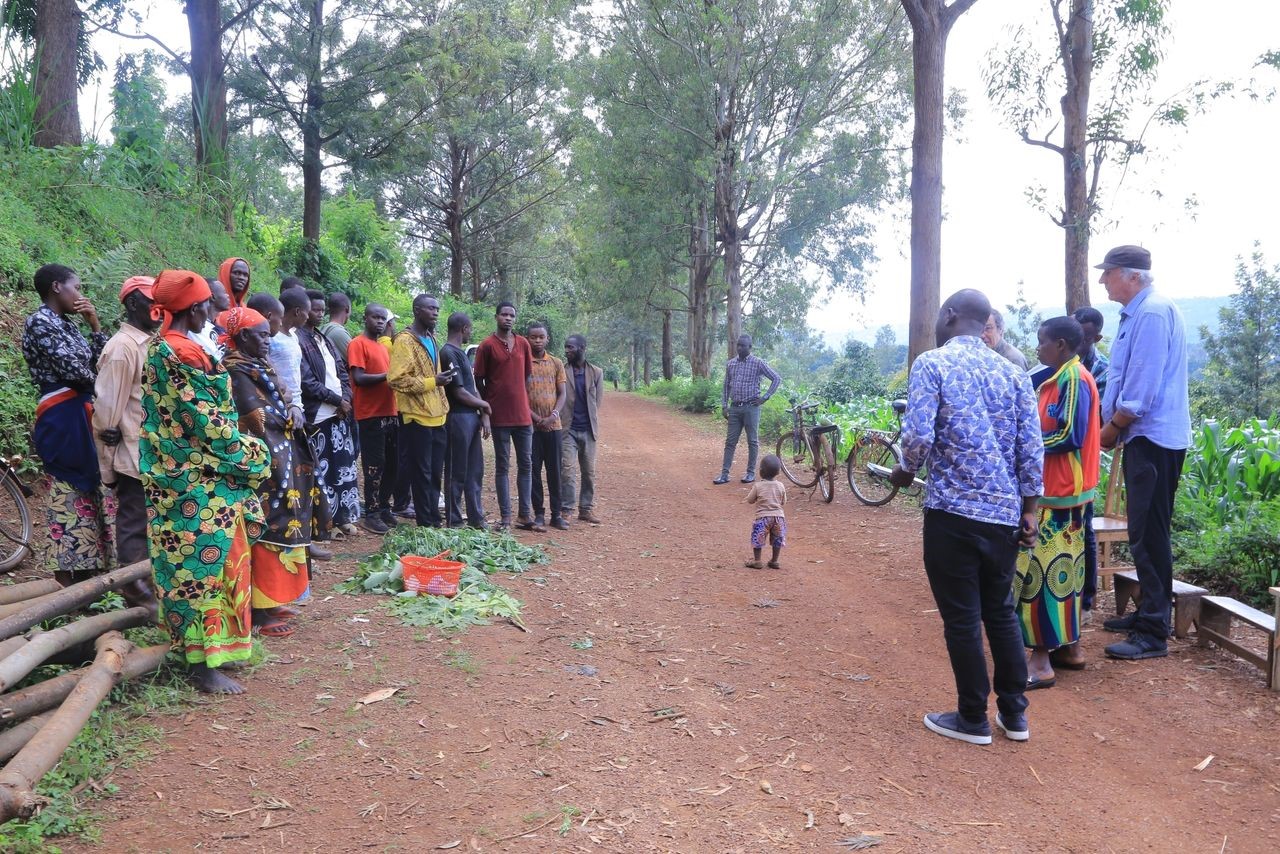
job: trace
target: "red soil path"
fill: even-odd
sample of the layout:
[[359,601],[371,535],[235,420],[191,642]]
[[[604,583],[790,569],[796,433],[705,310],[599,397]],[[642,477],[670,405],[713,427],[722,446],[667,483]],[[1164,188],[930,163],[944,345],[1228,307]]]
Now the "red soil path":
[[[1103,633],[1086,634],[1089,670],[1059,675],[1058,687],[1031,695],[1032,741],[976,747],[933,736],[919,722],[925,712],[953,708],[954,693],[938,620],[920,566],[919,516],[911,506],[864,509],[844,487],[831,506],[792,488],[782,572],[744,570],[750,515],[741,485],[712,486],[721,440],[716,422],[689,419],[635,395],[609,394],[599,464],[602,526],[540,536],[555,563],[506,582],[526,604],[527,635],[508,625],[483,626],[453,639],[398,625],[373,597],[325,596],[374,539],[358,537],[347,560],[330,564],[296,636],[268,644],[278,658],[247,678],[250,692],[159,721],[169,735],[153,759],[114,776],[120,795],[93,806],[107,814],[101,847],[68,845],[69,850],[142,851],[679,851],[683,852],[838,851],[837,841],[863,832],[884,837],[878,851],[1280,851],[1280,696],[1264,691],[1260,674],[1222,654],[1174,640],[1169,658],[1133,664],[1102,659]],[[389,685],[402,688],[392,699],[357,707],[358,698]]]

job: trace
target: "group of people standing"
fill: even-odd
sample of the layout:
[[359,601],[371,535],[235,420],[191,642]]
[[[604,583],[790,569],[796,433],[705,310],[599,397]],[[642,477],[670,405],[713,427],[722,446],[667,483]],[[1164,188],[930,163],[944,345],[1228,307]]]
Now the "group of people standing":
[[[547,326],[533,323],[528,339],[514,333],[515,308],[506,302],[497,307],[497,331],[481,344],[474,368],[466,352],[472,321],[462,312],[449,316],[447,342],[435,339],[440,303],[427,295],[415,299],[413,324],[394,335],[394,315],[375,303],[366,307],[363,333],[354,337],[344,328],[352,307],[345,294],[323,295],[291,277],[282,281],[278,295],[250,292],[251,272],[245,259],[231,258],[209,279],[185,269],[129,278],[118,293],[125,319],[109,340],[73,269],[47,264],[34,275],[41,307],[26,320],[22,344],[30,374],[41,395],[32,436],[47,477],[50,554],[57,579],[64,584],[150,557],[154,582],[122,590],[130,602],[155,606],[199,690],[238,694],[244,688],[223,671],[249,659],[252,631],[282,638],[310,594],[312,561],[331,558],[324,541],[354,534],[356,522],[375,534],[386,532],[400,514],[422,525],[487,527],[481,497],[484,468],[481,440],[494,437],[500,528],[511,526],[508,443],[517,447],[518,526],[540,532],[546,507],[558,528],[575,508],[581,521],[600,524],[594,512],[594,461],[603,372],[586,360],[586,340],[575,334],[564,342],[568,366],[547,353]],[[363,467],[364,503],[361,507],[357,470]],[[545,469],[548,489],[544,506],[540,472]]]
[[[925,715],[924,726],[942,735],[977,744],[992,742],[986,704],[993,684],[997,699],[996,725],[1012,740],[1029,739],[1026,691],[1054,686],[1057,668],[1077,670],[1088,666],[1080,647],[1081,627],[1092,604],[1093,546],[1088,527],[1104,449],[1121,453],[1128,500],[1128,536],[1142,592],[1138,612],[1103,622],[1105,629],[1127,635],[1104,649],[1108,657],[1133,660],[1167,655],[1172,588],[1171,515],[1182,462],[1190,438],[1185,331],[1177,306],[1152,289],[1151,254],[1137,245],[1112,248],[1099,266],[1108,297],[1124,306],[1109,365],[1096,348],[1102,328],[1102,316],[1091,308],[1043,322],[1038,332],[1038,368],[1029,373],[999,352],[1002,329],[985,295],[962,289],[943,304],[937,322],[938,348],[919,356],[910,371],[908,407],[902,435],[903,461],[890,478],[899,485],[909,484],[918,468],[928,468],[923,535],[923,563],[942,621],[958,694],[956,710]],[[981,641],[985,625],[995,678],[990,680]]]

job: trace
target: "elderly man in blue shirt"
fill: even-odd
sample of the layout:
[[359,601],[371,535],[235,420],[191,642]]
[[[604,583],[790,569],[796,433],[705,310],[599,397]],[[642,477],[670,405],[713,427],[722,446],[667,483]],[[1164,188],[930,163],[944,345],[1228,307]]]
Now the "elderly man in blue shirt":
[[[923,557],[926,574],[941,617],[958,696],[957,711],[926,714],[923,722],[932,732],[974,744],[991,744],[992,738],[987,708],[993,680],[997,699],[997,724],[1010,740],[1028,740],[1025,693],[1028,673],[1012,590],[1018,548],[1034,546],[1038,533],[1037,504],[1043,488],[1043,448],[1036,394],[1028,374],[987,346],[980,337],[992,309],[987,298],[977,290],[961,290],[941,306],[936,327],[938,348],[918,356],[909,375],[908,406],[902,434],[903,462],[890,473],[893,484],[909,486],[917,469],[927,465],[929,476],[924,506]],[[989,681],[981,637],[985,625],[995,678]]]
[[1100,278],[1110,299],[1123,305],[1108,370],[1108,381],[1102,403],[1102,447],[1108,449],[1123,445],[1123,463],[1128,512],[1128,537],[1142,597],[1135,613],[1104,621],[1105,629],[1129,635],[1126,640],[1107,646],[1106,655],[1124,660],[1167,656],[1172,587],[1172,556],[1170,530],[1174,499],[1191,433],[1188,388],[1187,353],[1183,317],[1172,301],[1153,290],[1149,250],[1127,244],[1110,250],[1097,268],[1104,270]]

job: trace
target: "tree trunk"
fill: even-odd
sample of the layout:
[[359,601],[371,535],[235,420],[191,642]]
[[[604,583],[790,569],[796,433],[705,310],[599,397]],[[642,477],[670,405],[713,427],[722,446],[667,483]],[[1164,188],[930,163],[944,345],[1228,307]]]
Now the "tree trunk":
[[0,619],[0,639],[6,639],[25,632],[32,627],[43,621],[96,601],[106,592],[126,586],[137,580],[151,577],[151,565],[148,559],[85,580],[69,586],[59,592],[42,598],[23,611]]
[[[53,708],[63,701],[89,669],[81,668],[37,683],[31,686],[0,696],[0,722],[9,723],[24,720]],[[153,671],[161,666],[169,652],[169,644],[159,644],[135,650],[126,657],[123,678],[130,680]]]
[[323,169],[322,155],[321,114],[324,104],[324,96],[321,75],[323,36],[323,0],[311,0],[308,36],[309,40],[306,92],[302,126],[303,148],[302,168],[303,178],[303,238],[317,250],[320,233],[322,190],[321,180]]
[[6,822],[16,817],[31,817],[39,803],[34,790],[41,778],[50,771],[83,728],[96,708],[122,679],[125,658],[135,648],[117,632],[110,632],[97,639],[98,653],[94,662],[49,721],[6,765],[0,775],[0,822]]
[[647,388],[651,382],[651,343],[650,338],[646,335],[643,344],[643,383]]
[[912,209],[911,226],[911,273],[908,365],[922,353],[936,346],[935,326],[940,302],[942,199],[942,160],[945,98],[944,79],[946,41],[955,19],[977,0],[954,0],[949,7],[941,0],[901,0],[913,29],[914,115],[911,190]]
[[466,258],[469,269],[471,281],[472,302],[482,302],[485,296],[485,289],[480,271],[480,266],[477,258],[472,255]]
[[636,379],[638,367],[637,350],[637,343],[636,336],[632,336],[629,361],[628,391],[635,391]]
[[220,205],[226,231],[234,230],[234,210],[230,190],[230,171],[227,156],[228,131],[226,118],[227,106],[227,92],[221,42],[222,34],[221,5],[219,0],[187,0],[185,5],[191,46],[190,72],[192,101],[192,114],[197,168]]
[[0,606],[39,598],[50,593],[55,593],[61,590],[62,586],[55,580],[51,578],[11,585],[0,588]]
[[144,625],[151,621],[151,612],[146,607],[136,607],[121,611],[113,611],[82,618],[46,632],[34,632],[23,647],[12,652],[0,662],[0,692],[11,690],[13,686],[55,653],[88,641],[108,631],[117,631]]
[[715,262],[713,242],[706,202],[700,202],[693,216],[690,228],[689,257],[689,310],[687,324],[687,340],[692,376],[705,378],[710,376],[712,344],[715,332],[714,325],[710,320],[712,309],[709,283]]
[[463,240],[463,225],[462,210],[463,150],[458,140],[452,135],[449,139],[450,157],[450,195],[444,215],[445,223],[449,238],[450,262],[450,293],[458,298],[462,296],[463,269],[466,257]]
[[1061,50],[1065,74],[1066,90],[1061,103],[1064,120],[1064,202],[1063,217],[1065,261],[1065,301],[1068,314],[1090,304],[1088,253],[1093,202],[1090,196],[1087,154],[1086,150],[1091,80],[1093,65],[1093,0],[1071,0],[1071,7]]
[[671,380],[674,376],[674,364],[672,346],[672,332],[671,309],[664,309],[662,313],[662,351],[661,355],[662,363],[662,374],[664,380]]
[[44,148],[82,144],[78,109],[77,47],[82,26],[81,13],[75,0],[37,0],[35,30],[36,60],[35,87],[34,144]]
[[908,365],[922,353],[936,346],[935,326],[940,303],[941,233],[942,211],[942,150],[944,127],[944,96],[945,34],[935,16],[928,25],[913,30],[914,106],[911,187],[911,270]]

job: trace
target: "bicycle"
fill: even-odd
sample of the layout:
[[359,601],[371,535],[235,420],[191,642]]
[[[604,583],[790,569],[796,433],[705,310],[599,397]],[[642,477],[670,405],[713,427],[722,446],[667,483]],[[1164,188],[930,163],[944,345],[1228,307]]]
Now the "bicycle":
[[21,457],[16,456],[8,459],[0,459],[0,571],[6,571],[17,565],[28,554],[32,533],[32,520],[26,500],[32,493],[18,478],[16,468],[21,462]]
[[816,423],[816,418],[811,426],[807,424],[806,413],[812,413],[820,404],[816,402],[798,403],[792,398],[793,406],[786,411],[792,415],[793,424],[791,430],[782,434],[777,441],[776,454],[781,462],[782,473],[797,487],[808,488],[818,485],[824,502],[829,503],[834,500],[836,463],[835,450],[840,444],[839,427],[834,424],[821,425]]
[[[898,429],[891,434],[870,430],[862,431],[856,438],[846,460],[846,472],[849,485],[856,498],[867,506],[882,506],[892,500],[900,490],[888,480],[894,467],[902,463],[902,455],[899,443],[902,432],[902,422],[906,407],[906,400],[895,400],[890,404],[897,417]],[[918,496],[923,492],[924,481],[917,477],[911,486],[905,488],[907,494]]]

